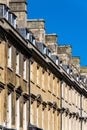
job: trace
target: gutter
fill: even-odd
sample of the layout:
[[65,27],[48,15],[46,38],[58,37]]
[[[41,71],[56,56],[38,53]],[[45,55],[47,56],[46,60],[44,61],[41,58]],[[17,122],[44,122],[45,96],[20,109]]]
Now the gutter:
[[[29,77],[28,81],[29,79],[28,87],[28,92],[30,97],[30,60],[29,58],[29,76],[28,79]],[[28,127],[29,129],[30,121],[30,98],[29,99],[29,113],[28,117],[29,115],[28,119],[29,117],[28,122]]]
[[82,93],[80,96],[80,112],[81,124],[81,130],[82,130]]
[[62,85],[63,81],[61,79],[60,82],[60,111],[61,109],[60,114],[60,130],[62,130]]

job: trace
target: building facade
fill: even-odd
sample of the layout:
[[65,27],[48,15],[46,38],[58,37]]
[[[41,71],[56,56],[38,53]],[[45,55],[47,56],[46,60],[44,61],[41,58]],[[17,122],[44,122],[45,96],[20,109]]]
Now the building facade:
[[57,36],[55,33],[51,34],[46,34],[44,23],[44,19],[27,19],[26,16],[27,15],[26,6],[27,5],[26,0],[0,0],[0,129],[6,129],[25,130],[29,129],[30,130],[75,130],[86,130],[87,124],[87,66],[81,67],[80,64],[80,58],[77,56],[73,58],[71,51],[72,49],[70,45],[59,45],[57,42]]

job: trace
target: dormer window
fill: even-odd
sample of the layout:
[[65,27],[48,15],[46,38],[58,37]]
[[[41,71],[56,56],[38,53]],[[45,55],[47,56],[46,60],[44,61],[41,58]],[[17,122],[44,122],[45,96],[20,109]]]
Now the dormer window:
[[55,62],[57,66],[59,64],[59,60],[57,55],[51,55],[51,57],[54,62],[54,64]]
[[79,81],[79,75],[77,75],[77,81]]
[[33,34],[29,33],[29,39],[32,43],[32,35]]
[[35,45],[35,38],[33,36],[32,41],[33,45]]
[[28,40],[29,34],[28,30],[26,30],[28,29],[22,26],[18,26],[17,29],[19,33],[20,33],[22,37]]
[[56,65],[60,64],[59,63],[59,59],[57,57],[56,61]]
[[47,47],[47,52],[46,53],[48,57],[51,57],[51,52]]
[[69,75],[70,71],[69,66],[67,66],[67,72]]
[[0,17],[5,18],[7,21],[8,19],[8,7],[6,5],[2,4],[0,4]]
[[47,46],[43,45],[43,54],[46,54],[46,47]]
[[9,15],[8,20],[11,25],[15,28],[16,28],[16,17],[13,13],[9,12]]

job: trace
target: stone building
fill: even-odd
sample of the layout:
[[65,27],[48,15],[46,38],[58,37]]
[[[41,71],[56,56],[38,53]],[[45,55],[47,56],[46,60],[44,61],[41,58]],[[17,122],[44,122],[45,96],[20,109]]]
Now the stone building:
[[65,45],[59,45],[57,42],[57,36],[55,33],[51,34],[46,34],[44,23],[45,21],[42,19],[27,19],[26,17],[27,13],[26,8],[26,0],[0,0],[0,129],[10,129],[25,130],[29,129],[30,130],[67,130],[86,130],[87,126],[87,66],[81,67],[80,64],[80,58],[77,56],[72,57],[71,47],[69,44]]

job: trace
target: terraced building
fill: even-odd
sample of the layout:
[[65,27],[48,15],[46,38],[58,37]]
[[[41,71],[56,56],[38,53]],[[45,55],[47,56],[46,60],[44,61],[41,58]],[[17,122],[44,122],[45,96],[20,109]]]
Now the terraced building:
[[73,58],[71,51],[72,49],[70,44],[61,45],[57,43],[57,36],[55,33],[51,34],[46,34],[46,32],[43,19],[27,19],[26,16],[27,15],[26,6],[27,5],[26,0],[0,0],[0,129],[31,130],[86,130],[87,124],[87,66],[80,67],[80,58],[77,56]]

